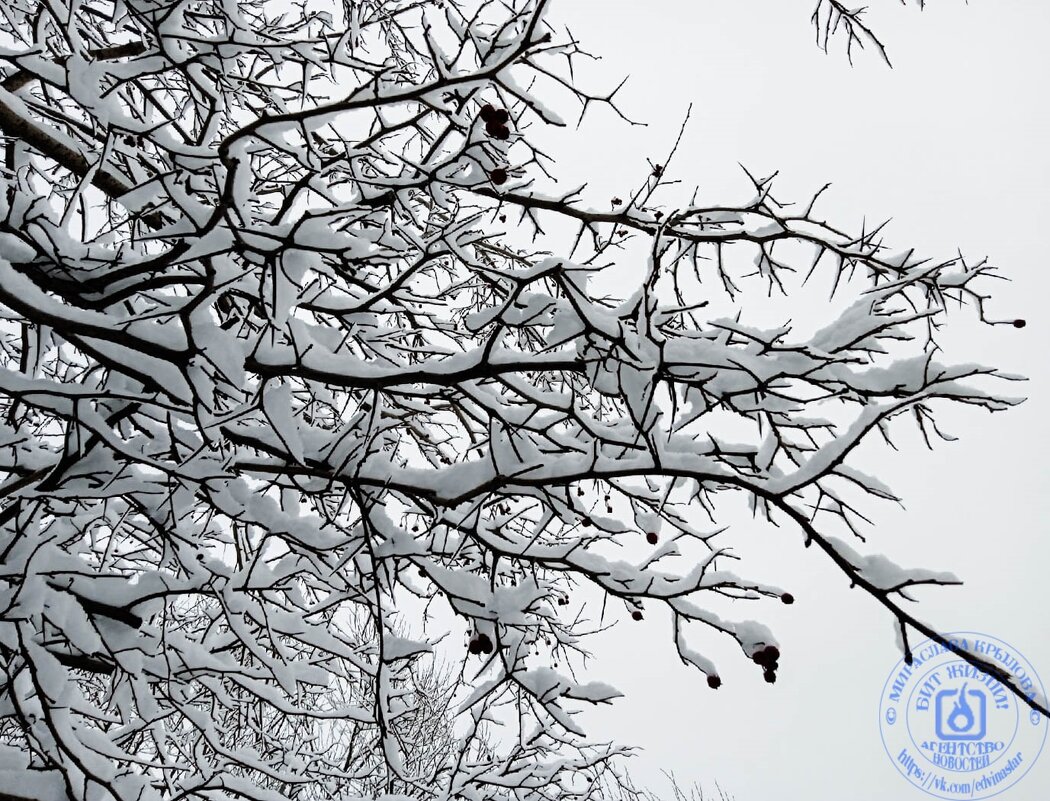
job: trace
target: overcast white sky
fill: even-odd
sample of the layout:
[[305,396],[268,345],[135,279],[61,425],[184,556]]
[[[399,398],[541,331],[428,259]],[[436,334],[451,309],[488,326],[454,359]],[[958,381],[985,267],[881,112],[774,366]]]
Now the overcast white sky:
[[[593,86],[607,87],[630,74],[619,100],[629,115],[650,125],[629,129],[607,113],[597,113],[579,130],[566,131],[555,146],[562,178],[590,182],[598,199],[629,191],[668,147],[690,102],[695,106],[675,173],[701,187],[701,200],[742,199],[740,162],[757,174],[781,170],[781,194],[801,201],[827,181],[834,183],[822,210],[829,221],[849,227],[893,217],[887,236],[894,248],[914,247],[932,257],[989,255],[1013,283],[1002,282],[989,313],[1004,318],[1027,317],[1028,328],[978,326],[958,315],[948,360],[985,362],[1029,376],[1027,404],[999,415],[966,410],[941,417],[960,441],[926,452],[915,437],[895,459],[874,448],[867,466],[903,496],[907,508],[876,507],[871,542],[903,564],[952,570],[967,580],[963,588],[934,588],[922,593],[922,617],[943,630],[978,630],[1012,643],[1050,682],[1050,601],[1046,448],[1050,443],[1046,300],[1050,286],[1044,239],[1050,208],[1050,112],[1048,108],[1050,5],[1032,0],[937,0],[922,13],[889,0],[873,0],[870,19],[887,42],[895,70],[863,53],[852,70],[841,50],[827,56],[815,47],[808,21],[814,0],[561,0],[548,19],[566,24],[602,62],[584,74]],[[770,623],[783,644],[779,681],[771,687],[738,654],[718,653],[727,684],[713,693],[698,674],[676,664],[667,621],[654,615],[641,624],[621,625],[597,646],[594,677],[610,680],[628,696],[611,708],[588,714],[590,733],[640,745],[634,778],[662,790],[661,770],[711,787],[716,780],[739,801],[885,801],[929,798],[904,782],[884,752],[877,723],[880,690],[898,658],[891,620],[867,597],[849,587],[817,550],[802,550],[797,534],[745,525],[735,542],[751,559],[751,574],[793,590],[795,606],[743,610]],[[1044,801],[1050,794],[1050,754],[1044,754],[1025,779],[999,797],[1011,801]]]

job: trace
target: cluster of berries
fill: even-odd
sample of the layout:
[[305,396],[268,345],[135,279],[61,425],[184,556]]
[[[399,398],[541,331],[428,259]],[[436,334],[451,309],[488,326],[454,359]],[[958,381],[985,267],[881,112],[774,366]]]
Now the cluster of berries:
[[[773,645],[767,645],[754,653],[752,657],[753,661],[764,668],[764,677],[767,683],[776,683],[776,671],[780,654],[779,649]],[[710,688],[717,689],[721,686],[722,680],[717,674],[708,675],[707,683]],[[794,597],[789,593],[784,593],[780,596],[783,603],[789,605],[794,603]]]
[[780,654],[779,649],[774,645],[768,645],[757,650],[752,656],[753,661],[760,666],[764,668],[764,678],[767,683],[775,683],[776,679],[776,671]]
[[505,109],[497,109],[490,105],[486,104],[481,108],[479,116],[485,123],[486,133],[494,138],[501,140],[505,140],[509,138],[510,133],[508,124],[509,122],[509,112]]
[[468,644],[468,650],[471,655],[491,654],[493,650],[493,645],[492,641],[487,634],[481,633],[477,633],[471,639]]

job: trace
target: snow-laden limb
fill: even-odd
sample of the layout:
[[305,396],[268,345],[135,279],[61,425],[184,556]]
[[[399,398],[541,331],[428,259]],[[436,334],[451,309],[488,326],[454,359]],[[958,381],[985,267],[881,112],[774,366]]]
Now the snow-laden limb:
[[861,555],[845,541],[834,537],[825,538],[836,553],[856,567],[857,574],[881,591],[902,593],[906,587],[924,584],[935,584],[944,585],[961,583],[958,577],[950,572],[916,568],[903,568],[882,554]]
[[[591,740],[576,712],[618,695],[599,678],[580,679],[589,634],[616,617],[670,619],[674,651],[717,688],[734,673],[705,656],[711,638],[729,639],[774,682],[781,645],[765,624],[724,608],[771,599],[791,604],[791,578],[754,578],[733,552],[733,496],[775,525],[787,520],[891,614],[901,630],[937,634],[899,605],[911,586],[957,581],[858,552],[842,535],[862,534],[868,501],[899,496],[855,461],[862,442],[914,422],[928,443],[942,437],[934,411],[953,402],[997,413],[1019,401],[999,391],[1018,377],[941,353],[936,335],[959,305],[988,324],[987,262],[927,261],[885,249],[880,228],[852,234],[777,200],[771,179],[755,179],[741,204],[662,206],[675,152],[647,167],[643,186],[609,202],[551,186],[541,131],[616,95],[588,95],[576,86],[574,64],[585,53],[551,21],[550,3],[389,2],[295,6],[260,0],[202,3],[86,0],[63,11],[15,0],[0,21],[0,129],[8,139],[0,206],[0,746],[16,748],[76,801],[252,798],[591,801],[616,784],[622,747]],[[764,296],[808,291],[814,280],[832,287],[830,300],[805,322],[762,318]],[[609,265],[630,265],[633,284],[607,296]],[[848,14],[839,21],[854,38],[871,34]]]
[[908,633],[916,632],[932,640],[982,672],[994,678],[1034,711],[1047,715],[1046,698],[1020,682],[994,661],[964,649],[909,612],[893,596],[898,595],[912,601],[903,590],[908,587],[919,584],[955,584],[960,583],[954,575],[946,572],[901,568],[883,555],[862,556],[851,547],[837,538],[825,536],[816,529],[808,517],[786,500],[770,496],[766,501],[785,515],[806,534],[808,545],[816,543],[849,578],[853,587],[859,587],[881,604],[894,616],[897,642],[904,654],[905,663],[912,664],[913,656]]
[[24,799],[33,799],[37,801],[66,801],[67,797],[62,775],[56,770],[30,770],[30,755],[24,751],[8,746],[1,746],[0,751],[0,787],[7,798]]

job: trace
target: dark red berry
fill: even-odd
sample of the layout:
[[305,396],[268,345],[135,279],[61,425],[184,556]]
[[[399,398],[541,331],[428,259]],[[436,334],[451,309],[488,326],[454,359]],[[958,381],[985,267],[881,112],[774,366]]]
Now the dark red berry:
[[481,109],[479,115],[481,119],[487,123],[493,122],[495,120],[497,112],[495,108],[489,104],[485,104]]
[[793,604],[795,599],[791,593],[784,593],[781,597],[782,603],[788,605]]
[[479,655],[482,651],[481,643],[479,639],[475,637],[470,640],[468,645],[468,649],[469,653],[475,655]]
[[719,676],[715,675],[711,675],[707,677],[707,683],[709,687],[713,689],[717,689],[721,686],[722,682]]
[[420,577],[426,577],[427,575],[426,571],[422,568],[418,568],[418,573]]
[[769,645],[759,649],[753,653],[752,658],[755,663],[765,667],[768,669],[774,667],[780,655],[779,649],[773,645]]
[[494,111],[493,117],[493,121],[499,124],[506,125],[509,121],[509,112],[505,109],[498,109]]
[[592,526],[592,522],[589,517],[584,517],[582,521],[582,526],[585,527],[590,527]]
[[[502,223],[506,223],[506,215],[501,214],[499,217],[499,221]],[[582,490],[581,493],[579,494],[582,494]]]
[[509,139],[509,127],[505,124],[492,121],[487,123],[486,124],[486,132],[491,136],[497,139],[504,140]]
[[1013,322],[1013,326],[1016,328],[1024,328],[1026,325],[1026,320],[1022,319],[1015,319]]
[[480,653],[489,654],[493,652],[493,644],[490,638],[485,633],[480,633],[477,637],[479,644]]
[[636,621],[641,621],[643,618],[643,613],[639,610],[632,610],[632,618]]
[[507,170],[503,168],[496,168],[489,173],[489,177],[493,184],[500,185],[506,182],[508,178]]
[[767,669],[764,673],[764,678],[766,682],[771,684],[776,682],[776,675],[775,670],[771,669]]
[[658,541],[658,537],[657,533],[653,532],[648,532],[646,536],[647,542],[652,545],[655,545]]

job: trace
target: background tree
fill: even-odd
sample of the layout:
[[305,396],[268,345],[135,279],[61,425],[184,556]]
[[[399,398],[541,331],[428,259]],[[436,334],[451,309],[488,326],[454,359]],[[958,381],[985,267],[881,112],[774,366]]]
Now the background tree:
[[[0,737],[58,775],[69,798],[352,798],[393,794],[443,799],[584,799],[631,791],[615,767],[624,747],[587,738],[574,711],[618,696],[612,687],[575,678],[588,636],[619,608],[635,619],[656,608],[671,615],[674,651],[718,689],[723,674],[703,652],[705,638],[726,637],[774,683],[781,647],[766,625],[737,617],[737,601],[794,601],[790,591],[732,571],[730,518],[741,503],[817,548],[897,620],[905,653],[915,632],[952,646],[900,604],[915,585],[957,583],[949,573],[900,568],[851,544],[867,499],[897,500],[891,488],[851,466],[859,443],[910,422],[935,439],[934,407],[955,401],[998,412],[1018,401],[998,392],[1009,376],[986,366],[942,363],[936,336],[954,305],[988,323],[984,282],[991,265],[889,253],[878,229],[849,234],[803,210],[776,201],[770,179],[753,178],[754,196],[739,205],[662,205],[674,148],[638,189],[600,206],[556,187],[541,132],[570,110],[616,105],[575,85],[573,64],[586,55],[571,35],[558,33],[543,0],[507,3],[86,0],[74,6],[17,0],[4,8],[0,121],[6,148],[0,208],[0,303],[3,307],[0,430]],[[769,296],[797,297],[822,279],[834,288],[823,318],[770,326],[759,309]],[[822,46],[839,31],[849,46],[881,46],[856,12],[821,1],[813,19]],[[989,662],[961,653],[1042,712],[1046,703]],[[454,681],[433,674],[432,653],[444,647],[462,659]]]

